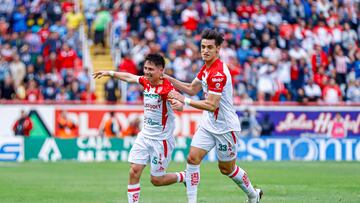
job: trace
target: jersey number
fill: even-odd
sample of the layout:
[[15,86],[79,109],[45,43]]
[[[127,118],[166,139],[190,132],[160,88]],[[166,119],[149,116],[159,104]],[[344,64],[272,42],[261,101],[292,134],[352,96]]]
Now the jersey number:
[[227,145],[225,145],[219,144],[219,151],[227,151]]

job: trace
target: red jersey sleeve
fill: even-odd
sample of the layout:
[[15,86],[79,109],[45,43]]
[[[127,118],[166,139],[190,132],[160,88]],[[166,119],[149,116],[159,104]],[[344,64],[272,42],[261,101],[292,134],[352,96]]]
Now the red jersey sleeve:
[[146,82],[146,78],[144,76],[140,76],[138,80],[138,83],[143,86],[145,86]]
[[205,64],[201,69],[197,75],[197,78],[200,80],[202,80],[203,74],[204,74]]
[[208,89],[208,91],[217,94],[221,94],[226,84],[227,77],[226,76],[223,72],[217,71],[211,72],[207,79]]

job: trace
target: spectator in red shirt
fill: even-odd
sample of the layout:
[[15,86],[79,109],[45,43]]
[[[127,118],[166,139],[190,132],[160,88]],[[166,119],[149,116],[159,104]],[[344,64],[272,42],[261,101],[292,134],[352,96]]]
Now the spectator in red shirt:
[[[58,54],[58,66],[59,70],[63,76],[63,78],[66,74],[66,70],[69,69],[74,69],[75,65],[75,59],[77,58],[77,54],[76,53],[67,43],[63,44],[62,48]],[[64,71],[65,69],[65,73]]]
[[318,85],[319,85],[320,88],[323,89],[326,83],[329,79],[329,78],[325,73],[325,65],[321,65],[319,69],[319,71],[314,74],[314,82]]
[[342,95],[341,91],[334,78],[331,78],[329,82],[330,83],[326,85],[323,90],[323,98],[325,102],[330,103],[336,103],[342,101]]
[[33,128],[31,119],[29,117],[25,112],[24,110],[21,110],[21,115],[19,119],[15,122],[13,126],[13,130],[15,135],[19,135],[28,137],[30,134],[30,132],[32,129]]
[[184,28],[187,30],[195,31],[197,29],[199,20],[199,16],[198,12],[194,9],[194,7],[191,2],[188,7],[183,11],[182,11],[181,15],[181,19],[183,23]]
[[49,24],[47,23],[46,22],[43,26],[37,33],[40,37],[41,38],[41,42],[44,43],[49,36],[50,34],[49,28]]
[[35,80],[30,80],[28,84],[28,89],[26,91],[26,100],[30,102],[40,101],[44,98],[43,97],[37,84]]
[[135,63],[131,58],[129,54],[125,54],[122,60],[122,61],[119,66],[119,71],[126,72],[137,75],[138,73],[138,71]]
[[96,96],[93,90],[92,91],[89,84],[87,85],[86,86],[85,91],[82,92],[80,96],[80,99],[81,101],[92,102],[96,100]]
[[315,44],[315,51],[312,55],[311,58],[311,62],[312,68],[314,75],[317,71],[318,72],[319,67],[323,65],[324,67],[325,65],[326,69],[329,64],[328,57],[326,53],[326,52],[323,51],[321,46],[319,44]]

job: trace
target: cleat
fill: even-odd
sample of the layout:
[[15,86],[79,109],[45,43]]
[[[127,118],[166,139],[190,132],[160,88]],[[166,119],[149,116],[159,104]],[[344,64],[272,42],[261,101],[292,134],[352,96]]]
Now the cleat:
[[184,178],[183,183],[185,187],[187,187],[186,182],[186,168],[183,172],[184,174]]
[[250,199],[249,197],[248,202],[249,203],[259,203],[262,198],[263,194],[264,194],[262,190],[260,189],[255,189],[256,193],[256,197]]

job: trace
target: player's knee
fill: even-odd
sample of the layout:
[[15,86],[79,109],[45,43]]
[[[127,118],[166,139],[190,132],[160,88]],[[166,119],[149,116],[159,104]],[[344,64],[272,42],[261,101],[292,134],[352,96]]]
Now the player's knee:
[[162,186],[163,184],[163,178],[161,177],[151,176],[151,183],[155,186]]
[[227,175],[231,174],[233,170],[232,171],[232,167],[230,167],[227,165],[218,165],[220,171],[223,175]]
[[201,161],[201,158],[198,157],[194,155],[190,154],[189,155],[187,159],[187,163],[190,164],[195,165],[199,165]]
[[140,178],[141,172],[141,170],[135,167],[131,167],[129,173],[130,177],[133,178]]

